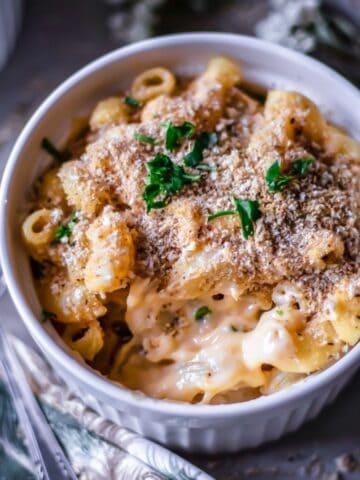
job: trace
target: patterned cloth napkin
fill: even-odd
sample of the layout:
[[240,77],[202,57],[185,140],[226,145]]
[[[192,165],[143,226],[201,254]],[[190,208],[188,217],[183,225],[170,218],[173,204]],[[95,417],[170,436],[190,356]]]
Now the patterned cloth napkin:
[[[42,356],[17,338],[12,337],[12,341],[28,379],[53,430],[64,449],[78,477],[83,480],[107,480],[111,479],[122,480],[211,480],[211,477],[172,452],[100,416],[70,392],[66,386],[57,376]],[[0,480],[34,480],[33,467],[28,457],[24,439],[13,408],[11,399],[3,384],[0,383]]]

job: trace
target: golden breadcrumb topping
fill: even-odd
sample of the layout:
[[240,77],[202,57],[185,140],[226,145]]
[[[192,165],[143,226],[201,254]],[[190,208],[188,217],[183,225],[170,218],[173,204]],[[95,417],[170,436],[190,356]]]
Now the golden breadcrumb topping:
[[[269,126],[264,127],[263,107],[234,86],[229,93],[220,115],[218,101],[204,105],[192,100],[188,95],[171,99],[157,99],[162,115],[142,123],[105,127],[98,134],[98,139],[88,144],[80,160],[81,165],[72,181],[94,182],[94,188],[89,193],[97,201],[100,194],[123,213],[136,238],[136,275],[162,277],[162,287],[171,284],[173,266],[183,251],[199,248],[224,250],[221,278],[214,278],[210,289],[216,289],[217,282],[234,279],[242,285],[244,291],[256,289],[262,284],[273,285],[284,279],[293,279],[305,285],[311,294],[324,292],[344,275],[357,270],[359,249],[359,166],[342,155],[331,156],[315,142],[303,135],[301,117],[292,120],[297,123],[296,138],[284,148],[276,143],[276,136],[264,138],[260,146],[249,144],[255,131],[261,139],[262,131],[277,128],[276,120]],[[146,163],[157,154],[165,151],[165,128],[160,124],[169,118],[175,125],[185,120],[193,122],[197,132],[204,128],[204,117],[207,130],[216,132],[218,140],[216,145],[204,150],[204,162],[215,170],[201,175],[201,180],[185,186],[164,208],[147,213],[142,196],[147,174]],[[294,180],[282,191],[270,193],[265,178],[269,156],[275,161],[290,163],[298,158],[311,157],[315,158],[306,175]],[[256,223],[254,236],[246,240],[241,233],[241,224],[238,216],[222,217],[208,223],[207,218],[210,213],[233,208],[231,196],[257,200],[263,215]],[[181,165],[185,154],[191,150],[192,140],[187,140],[170,155],[174,163]],[[318,244],[326,253],[321,261],[312,261],[309,251]],[[154,145],[134,141],[134,132],[157,139],[158,143]]]

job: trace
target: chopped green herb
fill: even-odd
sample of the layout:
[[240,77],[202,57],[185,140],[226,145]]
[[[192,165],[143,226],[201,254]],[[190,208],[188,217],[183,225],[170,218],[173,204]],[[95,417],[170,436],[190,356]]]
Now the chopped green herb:
[[196,167],[197,170],[209,171],[212,172],[216,171],[216,167],[215,166],[211,166],[206,164],[201,164]]
[[239,331],[237,327],[233,325],[230,325],[230,328],[232,332],[238,332]]
[[236,210],[223,210],[225,211],[220,211],[215,213],[208,216],[208,221],[210,221],[216,218],[223,216],[236,214],[237,213]]
[[45,322],[50,320],[52,321],[57,320],[57,315],[52,312],[44,310],[42,312],[42,322],[45,323]]
[[41,147],[50,155],[59,161],[65,161],[69,159],[70,155],[71,154],[67,151],[61,151],[56,148],[50,140],[46,137],[44,137],[41,143]]
[[56,232],[55,237],[58,242],[61,238],[65,237],[69,237],[71,233],[71,232],[68,226],[66,225],[61,225]]
[[58,229],[55,234],[55,239],[58,241],[65,237],[69,238],[72,232],[72,230],[74,226],[78,221],[77,213],[75,211],[71,216],[69,220],[66,225],[61,225]]
[[205,132],[201,134],[201,141],[203,142],[204,148],[207,148],[216,145],[218,141],[218,138],[216,132]]
[[292,163],[292,171],[294,175],[298,175],[299,176],[304,175],[310,164],[314,163],[314,158],[300,158]]
[[212,312],[206,305],[199,307],[196,311],[194,316],[196,321],[201,321],[207,315],[211,314]]
[[[148,184],[145,188],[142,195],[144,200],[147,207],[148,213],[152,209],[156,209],[163,208],[168,202],[170,195],[166,193],[160,184]],[[156,200],[154,199],[159,198]]]
[[144,135],[139,133],[135,133],[133,136],[135,139],[142,143],[154,144],[158,143],[158,139]]
[[201,175],[193,175],[186,173],[183,167],[175,164],[172,161],[169,157],[163,154],[157,154],[154,159],[147,163],[147,168],[149,174],[147,178],[148,185],[144,188],[143,197],[147,207],[147,211],[164,207],[168,202],[171,196],[179,192],[184,185],[197,181],[201,179]]
[[217,142],[217,134],[215,133],[203,132],[199,137],[194,140],[193,147],[191,151],[184,158],[184,163],[188,166],[194,168],[198,168],[203,160],[203,150],[207,148],[216,144]]
[[199,139],[195,139],[193,146],[192,151],[187,154],[184,158],[184,163],[189,167],[195,168],[196,167],[203,161],[203,150],[204,148],[202,143]]
[[280,191],[294,178],[293,175],[288,175],[282,174],[279,162],[276,161],[275,163],[271,165],[266,174],[266,181],[268,186],[269,192],[273,192]]
[[249,200],[244,200],[233,197],[233,201],[237,210],[226,210],[217,212],[208,216],[208,222],[216,218],[227,215],[232,215],[238,213],[241,221],[243,236],[247,239],[254,234],[254,225],[255,221],[261,217],[261,212],[257,201]]
[[181,125],[176,126],[171,123],[173,122],[165,122],[161,123],[161,126],[167,127],[166,134],[166,139],[165,146],[166,144],[166,149],[172,152],[174,148],[180,146],[180,138],[189,138],[193,134],[195,127],[192,123],[184,121]]
[[124,101],[125,104],[134,108],[138,108],[141,106],[141,102],[135,98],[131,96],[125,96],[123,101]]
[[247,239],[254,234],[254,223],[261,217],[261,213],[258,201],[248,200],[245,199],[243,200],[233,197],[234,202],[241,221],[242,229],[245,239]]
[[284,187],[295,178],[304,175],[309,166],[315,160],[312,158],[300,158],[292,163],[289,174],[282,173],[280,165],[277,161],[272,164],[268,170],[265,178],[268,186],[269,192],[274,192],[283,190]]
[[277,309],[279,310],[276,310],[277,315],[281,316],[284,315],[284,311],[281,309]]

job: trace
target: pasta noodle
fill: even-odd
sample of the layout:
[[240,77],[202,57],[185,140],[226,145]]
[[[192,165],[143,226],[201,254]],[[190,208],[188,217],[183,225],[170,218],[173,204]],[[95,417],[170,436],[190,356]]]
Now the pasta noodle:
[[89,121],[90,125],[93,130],[102,127],[106,125],[116,124],[121,122],[126,123],[128,119],[128,116],[126,106],[122,98],[118,97],[111,97],[106,99],[99,102],[93,112],[91,116]]
[[90,291],[101,292],[111,292],[125,287],[133,262],[134,252],[132,238],[129,230],[119,214],[113,212],[106,207],[101,215],[91,224],[87,234],[90,244],[91,252],[85,268],[85,282],[86,286]]
[[64,340],[71,349],[78,353],[86,360],[92,360],[101,349],[103,345],[103,332],[98,322],[95,321],[88,324],[71,324],[66,327],[64,333]]
[[51,210],[43,208],[35,211],[27,217],[22,226],[22,237],[26,246],[27,246],[29,253],[35,258],[41,258],[46,250],[46,248],[52,240],[59,221],[61,217],[61,211],[57,209]]
[[139,101],[145,102],[153,98],[163,94],[170,95],[175,90],[176,82],[174,75],[167,69],[161,67],[157,67],[145,71],[135,78],[132,87],[132,93]]

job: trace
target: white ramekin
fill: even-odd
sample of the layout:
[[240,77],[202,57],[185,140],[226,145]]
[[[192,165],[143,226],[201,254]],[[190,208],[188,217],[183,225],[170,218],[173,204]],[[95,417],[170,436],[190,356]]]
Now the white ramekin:
[[228,34],[196,33],[163,37],[142,42],[117,50],[95,61],[78,72],[60,86],[39,108],[23,130],[11,154],[2,181],[0,199],[0,238],[2,266],[11,296],[27,328],[57,372],[86,403],[105,416],[146,436],[172,447],[209,453],[230,452],[259,445],[296,429],[305,421],[317,415],[324,405],[332,401],[356,370],[360,357],[360,345],[356,346],[343,358],[325,371],[311,376],[284,391],[265,397],[238,404],[222,405],[193,405],[152,399],[126,389],[108,380],[74,358],[51,327],[44,327],[39,321],[41,309],[34,290],[28,261],[19,237],[20,221],[26,195],[33,181],[44,167],[47,158],[40,150],[41,139],[47,135],[57,144],[64,138],[72,119],[88,111],[98,99],[119,90],[144,68],[157,65],[168,66],[178,72],[198,72],[210,57],[218,54],[230,57],[242,64],[245,78],[271,88],[295,89],[311,97],[333,121],[347,129],[351,134],[359,137],[358,113],[360,109],[360,96],[357,90],[343,78],[325,66],[307,57],[289,50],[248,37]]

